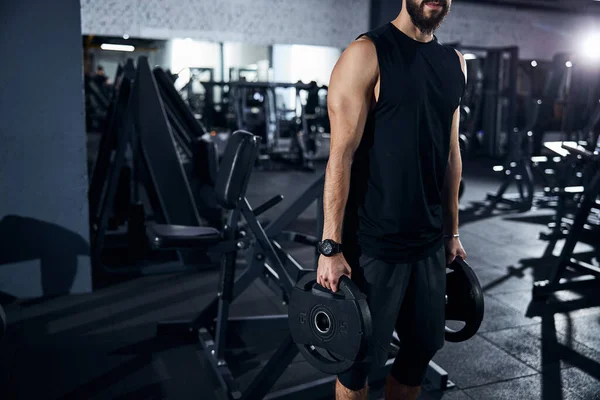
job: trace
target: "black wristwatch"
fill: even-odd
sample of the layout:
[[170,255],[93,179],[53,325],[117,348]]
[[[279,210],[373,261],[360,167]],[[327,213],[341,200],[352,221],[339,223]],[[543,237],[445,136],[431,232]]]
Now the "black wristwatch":
[[330,239],[326,239],[318,243],[318,252],[324,256],[329,257],[333,256],[342,252],[342,244],[336,242]]

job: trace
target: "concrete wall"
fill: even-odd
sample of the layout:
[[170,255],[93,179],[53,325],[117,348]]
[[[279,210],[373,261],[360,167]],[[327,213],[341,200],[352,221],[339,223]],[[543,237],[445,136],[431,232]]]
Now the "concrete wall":
[[261,45],[280,44],[301,44],[344,47],[360,32],[367,30],[369,24],[370,0],[206,0],[122,0],[118,1],[100,0],[82,0],[82,28],[84,34],[91,34],[113,36],[121,36],[126,33],[133,37],[159,39],[188,38],[220,42],[241,42]]
[[0,294],[18,297],[29,297],[91,291],[91,279],[89,253],[86,154],[83,93],[81,25],[79,0],[24,0],[0,2],[0,54],[9,55],[2,58],[0,80]]
[[229,77],[228,76],[230,67],[240,68],[241,67],[247,67],[250,65],[255,65],[259,71],[259,80],[267,80],[268,76],[269,60],[269,47],[265,45],[253,45],[245,43],[235,42],[237,43],[225,42],[223,48],[225,79],[226,81]]
[[[456,42],[469,46],[480,46],[499,47],[516,45],[520,47],[520,58],[525,59],[551,60],[553,55],[560,52],[569,52],[577,49],[582,37],[589,31],[600,30],[600,17],[579,15],[548,11],[539,11],[505,6],[481,5],[473,3],[463,3],[454,1],[451,12],[437,34],[440,40],[447,43]],[[401,0],[373,0],[373,17],[371,21],[371,26],[378,26],[395,18],[400,9]]]
[[320,85],[329,85],[331,73],[341,54],[340,48],[306,46],[304,45],[277,45],[273,47],[273,58],[274,80],[284,82],[296,82],[300,80],[306,83],[314,80]]

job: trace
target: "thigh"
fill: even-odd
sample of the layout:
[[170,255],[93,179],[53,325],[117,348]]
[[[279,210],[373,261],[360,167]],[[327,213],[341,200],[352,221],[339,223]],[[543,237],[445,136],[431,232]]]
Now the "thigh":
[[382,366],[386,362],[394,329],[394,323],[398,314],[408,283],[410,275],[410,269],[400,267],[395,264],[387,263],[364,255],[360,257],[360,267],[353,271],[353,279],[367,297],[372,319],[373,333],[368,349],[373,367]]
[[428,258],[413,264],[412,263],[410,279],[402,305],[396,321],[396,329],[402,345],[427,350],[438,350],[444,345],[445,315],[446,271],[446,261],[444,246]]

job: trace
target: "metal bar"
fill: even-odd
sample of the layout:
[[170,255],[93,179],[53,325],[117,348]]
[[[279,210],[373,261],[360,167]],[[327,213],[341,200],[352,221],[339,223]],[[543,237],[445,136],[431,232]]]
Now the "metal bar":
[[[241,203],[242,207],[241,211],[255,236],[256,241],[264,253],[263,255],[270,259],[273,268],[278,275],[282,284],[286,289],[287,293],[290,293],[296,282],[289,273],[288,271],[277,254],[270,240],[265,231],[259,223],[254,215],[251,207],[246,198],[244,198]],[[260,257],[260,253],[255,256]]]
[[214,357],[221,363],[225,362],[224,355],[225,357],[226,339],[227,331],[229,327],[229,313],[230,305],[231,301],[223,298],[222,293],[218,293],[221,295],[219,299],[218,307],[218,311],[216,323],[215,344],[215,352]]
[[577,277],[569,280],[565,279],[561,279],[556,283],[551,283],[548,281],[535,281],[533,293],[534,297],[544,297],[558,291],[569,290],[580,290],[598,287],[600,283],[597,276],[591,276],[587,276]]
[[294,88],[300,90],[307,90],[313,87],[309,84],[300,83],[278,82],[260,82],[238,81],[231,81],[227,82],[223,81],[212,81],[210,82],[202,82],[203,85],[210,86],[226,86],[244,88],[258,88],[265,89],[272,88],[270,89],[279,88]]
[[[219,299],[215,339],[216,343],[216,352],[215,356],[219,363],[224,363],[225,349],[229,315],[229,308],[232,301],[233,301],[236,257],[236,251],[222,254],[222,273],[219,291],[217,295]],[[235,240],[238,223],[241,211],[237,208],[229,213],[227,224],[225,227],[225,236],[227,240],[231,241]]]
[[260,215],[269,209],[280,203],[283,199],[284,197],[281,195],[277,195],[272,198],[254,209],[254,215],[258,217]]
[[573,267],[584,272],[586,272],[590,273],[594,275],[600,275],[600,268],[597,267],[591,264],[571,258],[568,265]]
[[264,229],[268,237],[275,237],[291,224],[294,221],[316,200],[320,193],[322,193],[325,178],[325,174],[323,174],[301,195],[269,225]]
[[242,397],[242,393],[235,379],[226,362],[219,360],[215,357],[216,353],[216,345],[211,335],[206,329],[203,328],[198,331],[198,337],[201,347],[204,351],[206,357],[209,361],[214,372],[222,388],[226,390],[229,399],[239,399]]
[[427,385],[435,390],[443,391],[448,389],[454,387],[454,383],[448,380],[448,373],[434,362],[431,361],[428,368],[426,372],[425,378],[429,385]]
[[[561,253],[557,264],[553,270],[550,279],[551,285],[557,284],[567,265],[569,265],[575,247],[578,242],[580,237],[584,230],[584,226],[587,222],[588,217],[594,204],[600,190],[600,171],[598,171],[583,196],[578,209],[572,226]],[[557,225],[559,228],[562,217],[557,215]]]

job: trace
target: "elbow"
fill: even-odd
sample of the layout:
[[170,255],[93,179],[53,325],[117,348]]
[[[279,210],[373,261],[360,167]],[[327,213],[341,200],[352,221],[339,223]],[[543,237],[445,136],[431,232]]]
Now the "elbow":
[[343,151],[331,152],[329,158],[327,166],[328,169],[332,168],[333,169],[349,170],[353,162],[354,156],[354,152],[347,150]]
[[456,167],[461,168],[462,164],[462,156],[460,150],[458,146],[453,146],[450,152],[449,159],[449,167]]

